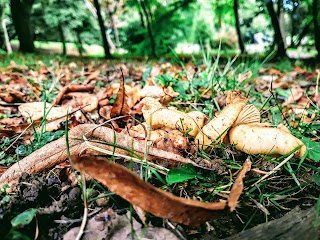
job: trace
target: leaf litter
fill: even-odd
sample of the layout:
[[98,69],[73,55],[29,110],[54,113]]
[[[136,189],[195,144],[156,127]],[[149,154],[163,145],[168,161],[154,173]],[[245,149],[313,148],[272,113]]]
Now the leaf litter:
[[[62,138],[47,144],[13,165],[2,174],[0,182],[3,187],[7,184],[12,185],[11,191],[19,191],[15,186],[24,173],[33,174],[42,173],[64,163],[70,152],[72,165],[79,170],[87,173],[111,190],[131,203],[136,207],[160,217],[188,225],[198,225],[210,219],[228,219],[227,210],[235,210],[239,200],[242,206],[249,206],[244,200],[247,196],[242,196],[245,174],[253,175],[263,173],[263,169],[259,170],[259,163],[276,159],[281,154],[286,156],[295,150],[297,157],[318,161],[317,154],[310,145],[319,145],[317,137],[313,137],[313,141],[304,137],[299,140],[285,127],[274,128],[270,123],[260,123],[261,119],[266,119],[265,113],[260,114],[258,109],[248,102],[255,104],[254,99],[242,97],[238,91],[225,92],[219,102],[226,101],[226,107],[222,102],[222,111],[215,114],[211,121],[199,109],[206,112],[206,108],[196,107],[197,111],[179,107],[167,106],[174,102],[174,98],[184,96],[188,88],[176,88],[179,93],[174,91],[174,86],[160,86],[153,81],[152,74],[142,90],[139,81],[142,77],[143,67],[120,65],[127,77],[131,74],[133,81],[125,84],[124,75],[114,68],[111,75],[103,75],[104,69],[111,70],[104,64],[97,71],[94,64],[88,66],[89,72],[76,72],[76,63],[61,68],[47,67],[43,63],[38,71],[16,65],[12,62],[12,67],[1,73],[1,81],[18,87],[20,93],[9,90],[9,95],[1,94],[2,114],[6,112],[19,115],[18,106],[22,117],[20,122],[40,120],[47,122],[58,120],[59,124],[50,131],[65,128],[66,120],[73,122],[68,133],[69,150],[66,146],[66,138]],[[138,175],[105,158],[91,156],[107,154],[113,158],[135,159],[146,167],[154,166],[162,174],[168,174],[166,169],[188,163],[194,166],[207,177],[212,171],[221,181],[226,171],[221,172],[215,164],[223,157],[231,168],[235,167],[229,159],[245,156],[241,151],[250,154],[260,154],[251,158],[256,159],[255,168],[250,171],[251,165],[245,162],[241,171],[234,183],[228,183],[225,188],[231,191],[217,191],[211,186],[197,191],[212,191],[215,195],[213,203],[189,200],[184,197],[177,197],[162,191],[141,180]],[[278,110],[284,115],[301,104],[307,110],[301,99],[314,99],[306,96],[299,85],[289,84],[288,76],[305,76],[309,80],[315,77],[314,73],[299,69],[293,73],[283,73],[277,70],[260,71],[261,75],[278,76],[277,80],[283,90],[278,92],[279,96],[284,93],[282,108]],[[307,111],[305,117],[285,118],[293,126],[298,122],[298,127],[310,124],[312,129],[308,136],[315,136],[313,125],[318,122],[319,113]],[[197,178],[198,172],[189,181],[188,188],[196,190],[198,185],[192,186],[192,182],[219,187],[216,182],[206,182],[208,178]],[[269,91],[264,90],[263,79],[269,79],[265,76],[256,82],[259,91],[274,102],[279,98],[270,99],[270,85],[266,84]],[[159,74],[167,74],[170,69],[177,72],[183,70],[169,65],[154,65]],[[239,76],[239,82],[252,81],[252,71]],[[56,77],[51,85],[45,86],[41,81],[51,75]],[[247,133],[233,134],[237,128],[248,128],[247,132],[254,133],[246,138]],[[27,83],[31,75],[36,84],[27,84],[28,88],[21,89],[21,82]],[[74,85],[74,79],[80,81],[82,76],[87,77],[83,85]],[[316,96],[314,85],[308,83],[309,92]],[[104,127],[94,124],[103,124],[104,118],[113,124]],[[41,126],[45,123],[40,122],[36,137],[42,134]],[[9,139],[15,135],[13,131],[1,138]],[[14,129],[15,125],[7,122],[5,129]],[[31,102],[40,106],[24,109]],[[260,144],[255,143],[263,136],[269,136]],[[126,122],[121,121],[121,117],[129,115]],[[113,119],[119,117],[120,128]],[[115,80],[120,80],[120,84],[109,83]],[[204,93],[212,92],[201,86]],[[56,98],[52,93],[60,89]],[[8,156],[8,151],[2,152],[2,156]],[[29,96],[31,92],[35,93],[33,98]],[[237,166],[243,165],[239,162],[235,162]],[[191,63],[187,69],[193,69]],[[102,87],[96,85],[103,82]],[[18,75],[16,71],[24,73]],[[118,176],[115,172],[122,172]],[[302,171],[298,168],[297,173]]]

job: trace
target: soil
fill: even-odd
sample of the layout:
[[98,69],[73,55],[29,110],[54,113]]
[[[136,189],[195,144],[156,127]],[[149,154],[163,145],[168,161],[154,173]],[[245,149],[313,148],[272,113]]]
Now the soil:
[[47,173],[42,173],[31,175],[24,174],[20,180],[18,185],[16,194],[11,196],[9,202],[0,201],[0,232],[5,236],[11,229],[10,220],[20,213],[31,208],[36,208],[38,209],[36,218],[30,224],[18,230],[32,239],[34,238],[36,226],[40,230],[39,233],[38,239],[62,239],[64,233],[74,224],[56,224],[53,220],[60,219],[80,219],[83,213],[83,202],[81,199],[81,190],[78,186],[72,187],[68,182],[65,174],[62,174],[64,170],[61,170],[53,172]]

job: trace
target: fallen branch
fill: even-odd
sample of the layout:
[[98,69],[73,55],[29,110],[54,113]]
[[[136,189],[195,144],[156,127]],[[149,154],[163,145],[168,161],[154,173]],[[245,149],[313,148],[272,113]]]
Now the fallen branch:
[[[82,124],[84,125],[79,125],[70,130],[68,134],[69,142],[69,150],[71,156],[79,156],[84,155],[86,149],[88,149],[83,139],[84,136],[89,139],[101,140],[98,142],[92,142],[92,145],[97,146],[100,148],[130,156],[133,151],[138,155],[143,156],[145,149],[145,141],[135,139],[123,133],[116,133],[113,129],[92,124]],[[10,167],[0,178],[0,187],[2,187],[5,183],[10,185],[16,183],[23,172],[31,174],[43,171],[51,168],[67,159],[68,157],[66,146],[66,141],[65,136],[59,139],[44,146]],[[149,160],[155,157],[169,161],[181,162],[186,164],[190,163],[195,166],[200,167],[199,165],[192,161],[179,155],[155,148],[151,147],[148,150]],[[123,149],[129,149],[127,151]]]

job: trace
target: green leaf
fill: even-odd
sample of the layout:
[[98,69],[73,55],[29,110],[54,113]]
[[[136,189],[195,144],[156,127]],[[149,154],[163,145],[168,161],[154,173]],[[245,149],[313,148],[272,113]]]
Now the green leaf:
[[203,177],[202,176],[197,174],[195,169],[193,165],[189,164],[186,165],[180,168],[172,168],[169,172],[166,178],[167,183],[170,184],[181,182],[192,179],[197,178],[203,179]]
[[282,115],[278,108],[271,108],[272,118],[272,123],[273,125],[277,125],[281,123],[282,123],[283,119],[282,120]]
[[186,100],[191,97],[187,94],[188,89],[189,91],[190,86],[189,82],[183,81],[179,81],[177,82],[173,85],[173,89],[181,95],[179,96],[181,99],[185,99]]
[[12,227],[16,227],[21,226],[28,225],[32,220],[35,216],[37,211],[37,209],[30,209],[21,213],[11,220],[11,223]]
[[320,186],[320,175],[316,174],[312,176],[314,182],[319,186]]
[[142,81],[145,85],[145,83],[150,76],[151,75],[152,67],[152,66],[148,66],[146,70],[143,74],[142,79]]
[[10,239],[11,240],[30,240],[32,239],[27,236],[14,229],[11,229],[9,233],[6,235],[4,239],[6,240]]
[[304,137],[300,140],[306,145],[308,151],[307,156],[312,160],[316,162],[320,161],[320,142],[313,142],[311,139]]

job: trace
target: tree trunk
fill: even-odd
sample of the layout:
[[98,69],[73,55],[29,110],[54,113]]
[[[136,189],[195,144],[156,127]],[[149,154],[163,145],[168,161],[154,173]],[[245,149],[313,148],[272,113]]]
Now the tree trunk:
[[2,25],[4,36],[5,43],[8,55],[9,54],[13,53],[12,52],[12,49],[9,38],[6,26],[7,20],[8,19],[2,19]]
[[217,0],[216,3],[216,11],[218,15],[217,19],[218,19],[217,25],[218,29],[221,29],[222,27],[222,12],[221,14],[222,10],[221,12],[222,8],[221,10],[222,7],[220,5],[219,0]]
[[144,18],[143,15],[140,4],[138,4],[140,3],[136,1],[137,4],[136,4],[140,18],[141,26],[143,28],[145,28]]
[[63,56],[66,56],[67,55],[67,51],[65,37],[62,25],[59,23],[58,28],[59,33],[60,37],[60,40],[62,44],[63,54]]
[[318,19],[318,0],[313,0],[313,15],[314,33],[315,43],[315,47],[317,51],[317,60],[320,61],[320,31]]
[[240,27],[239,16],[238,8],[239,6],[239,0],[234,0],[233,6],[235,18],[236,29],[238,37],[238,41],[239,47],[241,51],[241,53],[244,53],[245,51],[245,47],[244,45],[242,36]]
[[81,37],[81,33],[78,31],[76,31],[76,35],[77,41],[78,42],[77,45],[78,51],[80,56],[82,57],[84,52],[84,50]]
[[141,5],[143,12],[145,16],[145,18],[147,21],[147,28],[150,41],[151,47],[151,55],[152,57],[156,57],[156,50],[155,41],[154,39],[152,30],[151,25],[151,20],[148,16],[148,14],[144,1],[139,1]]
[[286,39],[285,22],[283,8],[283,0],[278,0],[277,9],[277,17],[279,22],[280,30],[284,44],[286,50],[287,47]]
[[282,36],[278,19],[277,15],[274,9],[272,0],[268,0],[266,3],[266,6],[269,14],[271,18],[272,25],[274,30],[274,42],[277,47],[277,51],[275,57],[278,58],[282,58],[287,57],[283,38],[282,37]]
[[34,42],[33,43],[34,37],[34,33],[31,24],[31,14],[32,6],[34,2],[34,0],[11,0],[11,5],[10,3],[11,10],[11,14],[13,22],[16,32],[18,36],[19,44],[19,51],[26,53],[27,52],[33,52],[35,51]]
[[104,50],[106,59],[110,59],[111,57],[110,49],[109,46],[106,35],[105,26],[102,18],[100,5],[99,0],[94,0],[94,6],[95,6],[98,19],[99,24],[102,37]]
[[115,23],[114,17],[113,13],[115,13],[111,11],[111,8],[110,10],[108,6],[107,10],[108,8],[109,19],[110,17],[110,23],[113,33],[116,45],[118,47],[120,46],[119,35],[117,27]]
[[312,24],[313,19],[309,20],[311,21],[308,21],[302,29],[302,30],[298,35],[298,40],[295,42],[294,43],[292,47],[294,47],[295,48],[299,46],[303,38],[309,33],[311,24]]

